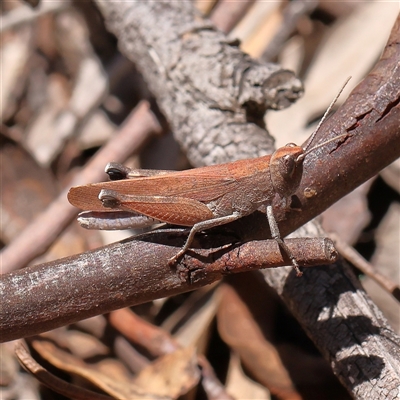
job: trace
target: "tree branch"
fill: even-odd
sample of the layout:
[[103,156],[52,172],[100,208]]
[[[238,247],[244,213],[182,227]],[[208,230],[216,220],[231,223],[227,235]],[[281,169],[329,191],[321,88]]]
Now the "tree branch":
[[[275,240],[252,242],[238,246],[222,244],[219,250],[196,250],[194,257],[187,257],[185,268],[180,265],[178,270],[169,266],[168,261],[182,245],[188,232],[174,229],[174,232],[157,231],[142,235],[92,251],[24,269],[1,276],[0,289],[3,298],[0,322],[0,342],[29,336],[114,310],[193,290],[221,279],[226,274],[287,265],[289,261],[281,252]],[[333,262],[337,255],[330,239],[293,239],[286,243],[301,263],[309,266]],[[226,237],[216,235],[203,241],[202,247],[208,247],[218,239],[226,241]],[[177,233],[183,237],[177,240]]]
[[117,3],[110,1],[95,1],[106,19],[107,26],[118,37],[121,50],[142,71],[151,90],[156,96],[158,104],[168,118],[174,130],[174,134],[194,166],[214,164],[269,154],[274,140],[265,132],[263,118],[266,108],[281,109],[288,106],[303,94],[303,86],[292,72],[284,69],[275,64],[262,64],[240,51],[236,43],[229,41],[226,36],[215,28],[209,20],[202,18],[189,0],[175,3],[159,2],[135,2]]

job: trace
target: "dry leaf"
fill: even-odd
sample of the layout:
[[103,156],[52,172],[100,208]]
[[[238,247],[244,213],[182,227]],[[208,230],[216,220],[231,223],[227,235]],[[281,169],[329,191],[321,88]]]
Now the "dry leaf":
[[223,339],[234,351],[238,353],[243,363],[257,380],[269,389],[271,393],[277,396],[281,399],[301,399],[300,394],[296,390],[292,381],[274,345],[267,341],[257,323],[251,314],[247,306],[233,288],[226,284],[219,289],[222,291],[220,305],[217,316],[219,333]]
[[195,347],[180,348],[174,352],[161,357],[140,372],[140,374],[134,379],[135,384],[144,390],[156,395],[174,399],[186,393],[198,383],[200,378],[200,372],[197,366],[197,359]]
[[227,380],[227,391],[236,398],[239,399],[270,400],[271,398],[269,391],[264,387],[251,379],[245,374],[240,364],[239,356],[234,352],[231,356],[228,373]]
[[119,368],[116,369],[117,374],[111,373],[115,368],[116,359],[104,359],[99,362],[90,364],[85,362],[81,359],[62,350],[49,341],[36,339],[31,342],[34,348],[42,357],[61,370],[83,377],[111,395],[119,399],[174,399],[186,393],[199,382],[200,372],[197,366],[197,360],[195,348],[180,349],[175,352],[159,358],[140,372],[136,378],[132,379]]
[[107,393],[118,399],[124,399],[128,400],[135,399],[151,399],[158,400],[164,397],[157,396],[153,396],[143,390],[138,386],[132,383],[130,377],[120,375],[118,380],[116,377],[104,372],[102,365],[84,363],[81,359],[66,352],[58,348],[52,343],[48,341],[36,339],[31,343],[34,349],[46,360],[61,370],[77,375],[86,379]]

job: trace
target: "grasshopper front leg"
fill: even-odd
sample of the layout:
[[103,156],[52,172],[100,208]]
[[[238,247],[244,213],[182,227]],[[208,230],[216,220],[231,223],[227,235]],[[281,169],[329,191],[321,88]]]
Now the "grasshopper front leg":
[[304,274],[299,270],[299,265],[291,251],[286,244],[281,238],[279,229],[274,216],[272,206],[268,205],[266,208],[266,212],[271,233],[273,239],[277,241],[278,244],[284,251],[290,259],[293,267],[295,270],[298,277],[300,277]]

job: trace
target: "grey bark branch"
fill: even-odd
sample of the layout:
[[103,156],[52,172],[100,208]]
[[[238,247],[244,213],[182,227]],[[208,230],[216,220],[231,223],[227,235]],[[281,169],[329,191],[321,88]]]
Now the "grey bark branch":
[[280,109],[288,106],[303,93],[302,83],[291,72],[273,64],[262,64],[243,53],[207,20],[202,18],[189,1],[171,3],[165,2],[108,2],[98,1],[97,4],[106,18],[108,28],[118,36],[120,46],[125,55],[134,62],[147,78],[149,86],[174,129],[174,134],[195,167],[270,154],[274,142],[264,129],[263,116],[267,108]]

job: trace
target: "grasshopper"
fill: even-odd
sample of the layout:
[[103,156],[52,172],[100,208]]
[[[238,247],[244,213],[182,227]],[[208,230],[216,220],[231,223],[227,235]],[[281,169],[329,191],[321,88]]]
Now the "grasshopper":
[[105,170],[112,181],[102,183],[90,184],[71,188],[68,194],[68,199],[71,204],[83,210],[78,219],[82,226],[91,229],[121,229],[134,228],[152,225],[158,222],[191,227],[185,244],[168,262],[173,265],[188,250],[197,232],[229,223],[259,210],[266,211],[267,218],[272,236],[289,258],[298,276],[302,275],[297,261],[281,237],[273,212],[272,205],[273,199],[278,196],[287,202],[299,186],[302,178],[304,158],[311,152],[346,135],[341,135],[310,148],[314,138],[348,81],[346,82],[332,102],[304,148],[291,143],[278,149],[271,155],[182,171],[148,170],[130,169],[118,163],[108,163]]

